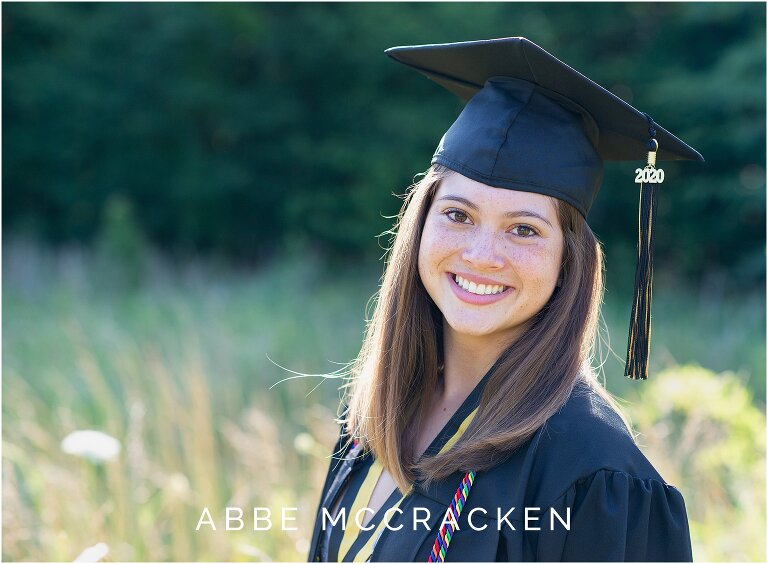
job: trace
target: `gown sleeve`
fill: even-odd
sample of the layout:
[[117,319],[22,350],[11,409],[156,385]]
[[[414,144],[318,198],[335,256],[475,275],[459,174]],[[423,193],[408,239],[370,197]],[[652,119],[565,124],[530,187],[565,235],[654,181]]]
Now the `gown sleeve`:
[[543,507],[540,519],[537,524],[542,530],[528,535],[530,555],[537,561],[693,561],[689,529],[683,497],[677,489],[655,478],[641,479],[625,472],[603,469],[575,482],[550,506],[566,521],[567,507],[571,508],[570,530],[566,530],[554,516],[554,527],[550,527],[550,509]]

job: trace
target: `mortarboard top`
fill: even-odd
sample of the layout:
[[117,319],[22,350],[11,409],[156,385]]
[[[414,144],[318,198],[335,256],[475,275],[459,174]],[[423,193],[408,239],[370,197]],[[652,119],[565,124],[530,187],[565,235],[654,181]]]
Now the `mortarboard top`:
[[432,161],[489,186],[539,193],[555,197],[572,205],[586,217],[602,182],[603,160],[641,160],[647,155],[647,165],[635,179],[640,185],[640,205],[637,265],[625,375],[637,379],[646,379],[650,340],[650,310],[653,273],[653,245],[658,183],[663,182],[663,172],[654,168],[656,159],[704,161],[703,157],[694,149],[653,121],[650,116],[636,109],[529,40],[521,37],[466,42],[396,47],[384,51],[393,59],[417,70],[467,102],[462,112],[440,141]]
[[[646,115],[524,37],[507,38],[453,43],[392,47],[384,52],[393,59],[417,70],[466,101],[473,97],[491,77],[502,76],[524,80],[566,97],[584,108],[594,119],[600,130],[598,151],[603,160],[642,160],[647,152],[648,124]],[[656,138],[659,143],[658,160],[705,160],[698,152],[656,123]]]

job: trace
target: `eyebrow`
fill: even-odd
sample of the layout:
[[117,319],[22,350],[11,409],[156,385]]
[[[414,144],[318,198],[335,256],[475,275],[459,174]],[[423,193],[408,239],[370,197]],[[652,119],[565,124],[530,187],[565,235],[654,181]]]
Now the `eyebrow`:
[[[504,216],[509,218],[524,217],[532,217],[537,218],[543,221],[548,225],[553,228],[551,222],[540,214],[530,210],[523,209],[504,213]],[[450,195],[446,195],[439,198],[438,201],[445,200],[450,200],[459,202],[476,211],[479,211],[479,207],[468,199],[458,196]]]

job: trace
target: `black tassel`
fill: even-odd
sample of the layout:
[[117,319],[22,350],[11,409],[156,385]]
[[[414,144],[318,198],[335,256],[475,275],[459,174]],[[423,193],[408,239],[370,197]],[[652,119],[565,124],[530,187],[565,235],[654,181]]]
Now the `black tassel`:
[[[658,183],[654,182],[642,182],[640,190],[639,217],[639,232],[634,293],[629,332],[625,376],[632,379],[647,379],[650,350],[651,328],[651,313],[653,270],[654,228],[656,215]],[[648,146],[649,152],[647,169],[654,167],[658,144],[654,137],[656,132],[652,120],[648,116],[650,138]],[[656,171],[661,173],[663,180],[663,171]]]
[[650,350],[651,326],[651,303],[652,299],[654,226],[657,203],[657,183],[648,183],[641,186],[639,224],[638,257],[636,270],[634,294],[629,334],[625,376],[634,379],[647,379],[647,369]]

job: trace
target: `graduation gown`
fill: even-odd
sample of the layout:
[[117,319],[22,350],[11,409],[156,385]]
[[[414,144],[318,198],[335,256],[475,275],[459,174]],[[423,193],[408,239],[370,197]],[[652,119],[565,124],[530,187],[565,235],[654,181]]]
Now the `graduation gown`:
[[[477,472],[446,554],[445,561],[693,561],[685,504],[680,492],[664,480],[638,448],[615,411],[585,383],[578,382],[566,404],[523,445],[508,458],[491,469]],[[358,529],[354,516],[358,509],[367,505],[382,466],[359,446],[349,446],[339,453],[344,441],[337,442],[322,492],[310,547],[309,561],[427,561],[445,514],[465,474],[461,471],[424,489],[418,482],[405,496],[396,489],[367,525],[369,532]],[[425,456],[447,450],[467,427],[475,413],[489,371],[426,450]],[[346,529],[342,530],[341,521],[323,531],[322,509],[332,510],[337,503],[347,511]]]

